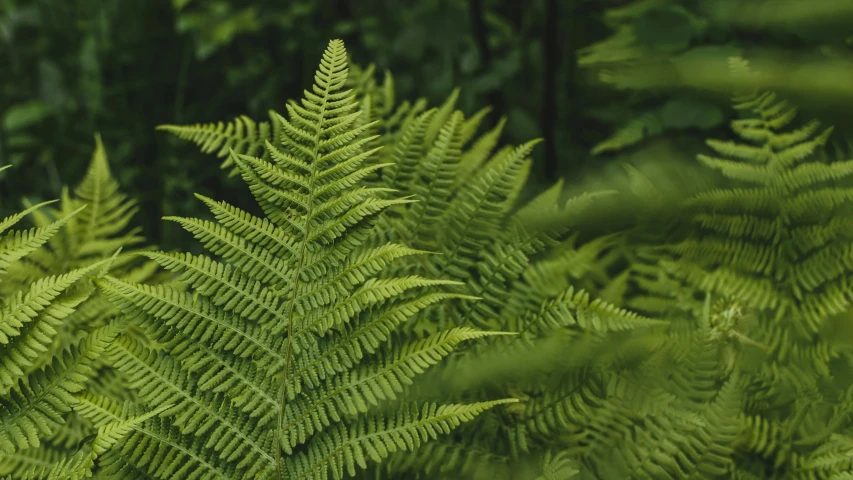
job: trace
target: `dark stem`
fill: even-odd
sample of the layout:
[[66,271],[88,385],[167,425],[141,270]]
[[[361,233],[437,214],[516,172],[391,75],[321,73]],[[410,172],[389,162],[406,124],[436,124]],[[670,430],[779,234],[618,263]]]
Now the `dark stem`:
[[543,81],[540,120],[544,141],[545,154],[544,173],[549,179],[556,179],[559,169],[555,138],[557,115],[557,98],[556,85],[560,55],[558,41],[558,15],[557,0],[545,0],[545,26],[543,34]]
[[472,23],[472,33],[480,53],[482,61],[482,65],[487,66],[491,64],[491,52],[488,45],[487,33],[483,13],[483,9],[482,0],[469,0],[469,12]]
[[193,58],[192,46],[188,41],[184,47],[184,51],[182,57],[176,85],[176,95],[173,118],[172,122],[179,124],[183,122],[183,108],[188,76],[189,68]]
[[[484,9],[482,0],[469,0],[469,14],[471,21],[472,34],[476,45],[480,55],[481,61],[478,69],[478,73],[486,73],[491,70],[493,57],[488,41],[488,32],[485,20]],[[494,90],[487,95],[487,103],[493,107],[493,111],[499,116],[503,114],[502,101],[502,96],[500,91]]]

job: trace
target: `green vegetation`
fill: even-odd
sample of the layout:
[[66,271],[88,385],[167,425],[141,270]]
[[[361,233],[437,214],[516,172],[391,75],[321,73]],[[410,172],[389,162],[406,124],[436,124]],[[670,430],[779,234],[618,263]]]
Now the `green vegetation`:
[[[0,198],[0,479],[489,479],[841,479],[853,476],[853,331],[850,312],[853,301],[853,167],[841,112],[851,102],[849,4],[842,2],[648,0],[600,2],[539,2],[523,8],[489,0],[416,2],[410,9],[390,8],[383,1],[205,2],[7,2],[0,5],[0,28],[11,75],[0,80]],[[153,14],[172,17],[174,24],[148,25]],[[146,52],[155,40],[181,46]]]

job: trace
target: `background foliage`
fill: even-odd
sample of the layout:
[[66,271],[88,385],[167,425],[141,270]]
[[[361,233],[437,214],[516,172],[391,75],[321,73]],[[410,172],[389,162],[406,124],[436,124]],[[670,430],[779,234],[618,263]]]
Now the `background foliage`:
[[[595,185],[602,174],[609,179],[622,171],[611,167],[625,160],[660,178],[661,165],[683,185],[697,147],[707,136],[726,136],[727,108],[725,57],[742,54],[764,73],[766,86],[816,111],[810,113],[846,131],[845,100],[853,97],[850,67],[853,8],[844,0],[821,0],[808,3],[785,0],[715,1],[677,0],[540,0],[529,2],[490,0],[298,0],[287,2],[268,0],[155,0],[143,2],[105,1],[3,0],[0,4],[0,57],[5,73],[0,78],[0,165],[15,164],[22,178],[39,179],[31,186],[7,182],[0,194],[0,214],[16,211],[18,199],[27,194],[32,202],[58,197],[63,181],[76,182],[88,161],[92,131],[100,131],[122,186],[141,203],[140,221],[149,240],[167,247],[192,248],[158,221],[163,214],[201,214],[191,195],[194,188],[240,204],[234,182],[220,179],[217,162],[200,160],[173,138],[153,130],[158,123],[184,124],[230,118],[243,114],[265,120],[267,107],[298,97],[313,71],[312,63],[329,37],[344,39],[355,61],[374,61],[377,69],[393,71],[398,99],[426,98],[437,105],[457,86],[462,88],[458,106],[468,115],[485,105],[492,105],[491,125],[506,115],[505,141],[517,144],[541,136],[546,143],[534,153],[533,190],[566,176],[571,184]],[[837,133],[830,142],[844,143]]]

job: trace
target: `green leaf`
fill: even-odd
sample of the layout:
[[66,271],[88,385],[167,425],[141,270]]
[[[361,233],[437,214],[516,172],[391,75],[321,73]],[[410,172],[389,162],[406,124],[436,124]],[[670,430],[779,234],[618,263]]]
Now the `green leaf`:
[[638,20],[634,27],[634,33],[638,41],[654,49],[662,51],[677,51],[687,47],[694,36],[698,32],[697,25],[686,10],[679,7],[671,6],[649,11]]
[[11,106],[5,113],[3,117],[3,129],[9,132],[24,128],[44,120],[49,114],[49,107],[45,104],[39,101],[30,101]]
[[717,106],[710,103],[699,100],[684,98],[677,98],[669,101],[662,107],[659,113],[659,117],[664,128],[673,129],[683,129],[692,127],[696,127],[704,130],[718,126],[723,122],[724,118],[722,110]]
[[96,113],[101,109],[102,101],[101,67],[98,55],[98,46],[96,37],[90,33],[85,40],[79,54],[80,72],[80,84],[83,94],[83,101],[87,109],[92,113]]

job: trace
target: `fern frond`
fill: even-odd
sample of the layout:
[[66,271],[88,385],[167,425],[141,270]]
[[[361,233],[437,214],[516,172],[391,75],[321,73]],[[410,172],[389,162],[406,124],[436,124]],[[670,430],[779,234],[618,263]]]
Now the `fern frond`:
[[61,479],[76,480],[91,477],[96,459],[105,453],[117,442],[126,435],[137,425],[149,418],[158,414],[169,406],[164,406],[159,409],[134,417],[104,424],[99,427],[97,433],[92,441],[81,448],[71,457],[57,462],[48,468],[34,469],[30,472],[34,478]]
[[491,162],[468,183],[465,188],[449,205],[446,213],[448,228],[440,240],[443,268],[456,278],[465,278],[465,271],[474,265],[480,252],[488,241],[497,233],[495,227],[500,226],[505,216],[514,205],[513,191],[527,179],[523,172],[525,164],[529,162],[528,156],[538,141],[532,141],[523,145],[506,155],[498,157]]
[[256,122],[247,116],[242,115],[229,122],[223,122],[187,125],[160,125],[156,129],[168,132],[183,140],[189,141],[199,146],[202,152],[215,154],[219,158],[224,159],[221,164],[222,170],[230,167],[229,176],[236,176],[239,172],[230,157],[230,151],[251,156],[268,155],[265,145],[266,142],[275,142],[280,134],[280,128],[277,122],[277,113],[271,110],[269,114],[270,122]]
[[[693,219],[703,233],[678,244],[671,250],[682,259],[669,264],[670,271],[699,288],[744,300],[756,308],[790,310],[801,333],[816,332],[825,315],[839,312],[853,301],[851,297],[843,293],[847,278],[846,258],[849,249],[844,238],[832,230],[842,228],[843,222],[834,221],[828,226],[818,225],[831,211],[848,202],[848,189],[827,187],[827,183],[841,181],[853,175],[851,162],[820,163],[806,160],[827,141],[831,128],[819,133],[816,122],[787,134],[778,131],[793,119],[792,110],[770,93],[743,93],[736,98],[737,108],[752,111],[753,117],[732,122],[737,135],[759,146],[747,146],[727,142],[709,141],[708,145],[719,153],[738,160],[727,160],[700,155],[699,160],[733,179],[757,185],[755,189],[734,189],[709,192],[690,201],[687,206],[695,212]],[[748,63],[733,61],[735,72],[747,71]],[[803,235],[812,232],[820,234],[815,239]]]
[[[287,103],[287,118],[273,113],[277,138],[263,138],[264,156],[231,150],[230,158],[265,214],[262,218],[205,197],[198,196],[212,211],[215,221],[170,217],[200,240],[212,256],[148,251],[141,254],[177,274],[186,290],[170,285],[144,285],[109,276],[95,282],[131,322],[142,328],[154,342],[151,347],[124,336],[109,346],[109,357],[144,406],[175,405],[145,421],[128,435],[119,455],[114,449],[105,456],[116,466],[106,470],[163,477],[238,478],[295,478],[293,473],[306,471],[308,478],[324,478],[325,472],[351,472],[366,462],[347,463],[341,456],[380,447],[380,441],[447,430],[504,401],[426,408],[420,418],[385,418],[376,410],[382,403],[393,407],[411,379],[443,358],[461,341],[490,335],[467,328],[448,331],[419,342],[392,342],[392,332],[410,316],[445,299],[471,299],[466,295],[440,292],[441,288],[459,283],[414,275],[393,276],[389,267],[404,257],[421,257],[428,253],[411,245],[373,245],[373,228],[383,210],[414,207],[411,199],[389,199],[390,188],[372,186],[374,173],[390,165],[378,160],[377,126],[364,109],[377,107],[370,98],[360,101],[347,89],[347,63],[342,41],[331,41],[323,56],[311,87],[299,102]],[[209,136],[192,137],[209,149],[221,148],[231,131],[207,129]],[[448,134],[458,137],[463,120],[457,115],[438,143],[450,148]],[[388,453],[378,453],[371,458],[381,461]],[[168,456],[168,465],[153,461]],[[341,437],[339,432],[353,432],[353,436]]]
[[[7,233],[0,241],[0,281],[2,281],[2,276],[6,274],[9,266],[13,263],[21,259],[46,243],[66,223],[71,219],[68,215],[44,227],[31,229],[26,231],[15,231]],[[12,225],[17,221],[14,216],[13,221],[7,222],[7,228]],[[72,215],[84,209],[86,207],[81,207],[71,214]],[[34,210],[36,207],[32,207],[26,211]]]
[[627,147],[638,143],[648,137],[656,136],[662,132],[664,128],[660,119],[656,112],[647,112],[632,120],[615,131],[610,137],[594,146],[591,152],[594,156],[605,152],[621,150]]
[[349,428],[341,425],[328,433],[313,440],[307,454],[301,452],[288,460],[286,467],[290,478],[317,480],[329,478],[342,479],[345,471],[348,475],[355,475],[356,467],[367,468],[367,460],[380,462],[393,452],[413,449],[443,433],[448,433],[454,428],[488,409],[498,405],[517,402],[513,399],[508,399],[464,405],[443,405],[429,404],[419,408],[415,406],[400,409],[393,417],[382,417],[366,418]]
[[0,451],[7,455],[26,448],[40,445],[39,438],[50,434],[55,426],[63,422],[62,413],[68,412],[76,402],[72,394],[82,390],[86,377],[91,374],[90,364],[106,349],[108,343],[117,336],[115,327],[107,326],[94,331],[88,335],[79,346],[65,352],[42,370],[34,372],[26,378],[19,381],[12,390],[0,400]]

